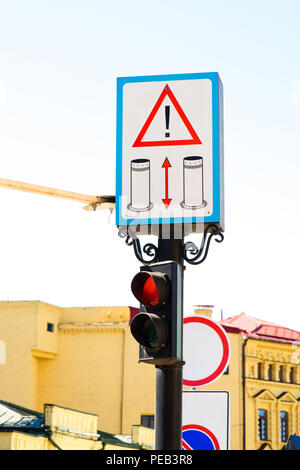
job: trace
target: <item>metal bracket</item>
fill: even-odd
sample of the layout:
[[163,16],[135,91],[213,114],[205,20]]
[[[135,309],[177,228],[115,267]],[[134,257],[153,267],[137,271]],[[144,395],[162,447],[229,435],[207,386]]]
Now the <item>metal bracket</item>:
[[[142,250],[141,246],[140,241],[136,235],[128,228],[124,228],[119,230],[118,235],[122,238],[126,238],[125,241],[126,245],[133,246],[135,255],[138,260],[145,265],[147,265],[158,261],[158,247],[151,243],[146,243]],[[152,259],[146,261],[143,256],[143,252]]]
[[[209,224],[204,230],[204,231],[200,247],[199,249],[193,242],[186,242],[184,245],[184,255],[183,253],[184,260],[190,264],[195,265],[201,264],[206,258],[208,253],[209,248],[212,237],[215,236],[215,237],[219,236],[219,239],[215,239],[216,242],[220,243],[224,240],[224,236],[221,232],[220,228],[215,224]],[[187,257],[189,252],[194,257]]]
[[[189,241],[184,244],[183,249],[183,257],[186,262],[193,265],[199,265],[206,259],[212,237],[220,237],[215,239],[216,242],[220,243],[224,240],[224,236],[221,231],[218,225],[214,224],[209,224],[204,230],[200,248],[196,247],[195,243]],[[133,246],[134,252],[136,257],[142,264],[147,265],[157,262],[159,259],[159,252],[158,247],[151,243],[146,243],[142,249],[140,241],[137,236],[137,235],[128,228],[119,229],[118,235],[122,238],[125,238],[126,245]],[[144,259],[143,253],[152,258],[149,260]],[[191,257],[187,256],[189,252],[193,256]]]
[[115,196],[96,196],[97,200],[96,202],[92,202],[82,208],[87,211],[105,210],[109,209],[112,214],[112,212],[115,208]]

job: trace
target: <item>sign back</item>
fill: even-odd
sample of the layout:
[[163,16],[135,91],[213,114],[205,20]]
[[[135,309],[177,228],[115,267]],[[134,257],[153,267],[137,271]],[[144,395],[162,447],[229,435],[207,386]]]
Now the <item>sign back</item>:
[[230,396],[228,391],[183,391],[182,426],[182,450],[229,450],[230,435]]
[[138,227],[140,233],[156,233],[159,226],[167,224],[177,224],[185,227],[184,231],[185,235],[191,231],[202,232],[205,224],[216,223],[224,230],[223,209],[224,202],[223,191],[223,101],[222,84],[218,73],[191,74],[127,77],[117,78],[117,149],[116,182],[116,224],[120,227],[130,227],[133,231]]

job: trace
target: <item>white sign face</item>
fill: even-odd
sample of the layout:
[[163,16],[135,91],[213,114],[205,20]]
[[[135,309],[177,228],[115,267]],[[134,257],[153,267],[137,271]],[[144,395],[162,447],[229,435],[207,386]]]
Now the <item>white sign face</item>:
[[221,222],[222,214],[221,200],[222,196],[222,184],[220,176],[220,161],[223,157],[220,143],[222,107],[222,87],[217,73],[199,74],[146,77],[133,77],[118,79],[117,159],[117,189],[116,193],[117,225],[145,225],[151,223],[159,224],[169,222],[171,218],[173,223],[194,222]]
[[229,450],[229,427],[230,423],[229,394],[227,391],[183,391],[182,416],[182,450]]
[[183,324],[183,359],[186,363],[183,367],[183,385],[193,387],[201,387],[213,382],[223,374],[228,365],[230,358],[230,343],[227,335],[224,329],[217,323],[205,316],[198,316],[184,317]]

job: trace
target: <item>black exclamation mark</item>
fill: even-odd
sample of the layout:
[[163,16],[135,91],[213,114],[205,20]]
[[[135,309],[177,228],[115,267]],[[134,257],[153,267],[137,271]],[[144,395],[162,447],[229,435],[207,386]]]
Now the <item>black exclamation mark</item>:
[[[170,106],[168,105],[169,106],[165,106],[165,117],[166,125],[166,129],[169,130],[170,113]],[[170,137],[170,133],[168,132],[166,132],[165,135],[165,137]]]

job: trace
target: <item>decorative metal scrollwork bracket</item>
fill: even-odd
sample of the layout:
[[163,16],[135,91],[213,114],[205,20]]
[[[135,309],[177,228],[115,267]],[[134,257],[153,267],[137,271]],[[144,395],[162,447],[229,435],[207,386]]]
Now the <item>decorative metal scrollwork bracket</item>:
[[[183,257],[186,262],[193,265],[199,265],[205,260],[208,254],[210,244],[212,237],[220,237],[215,239],[216,242],[220,243],[224,240],[224,236],[216,224],[209,224],[204,230],[200,248],[197,247],[194,242],[189,241],[184,244],[183,249]],[[159,251],[158,247],[151,243],[146,243],[142,249],[141,244],[136,234],[129,229],[124,228],[119,230],[118,234],[121,238],[125,238],[126,245],[133,247],[136,258],[145,265],[148,265],[159,261]],[[150,259],[146,260],[143,255],[144,252]]]
[[[151,243],[146,243],[142,250],[141,244],[137,236],[129,229],[119,229],[118,235],[122,238],[126,238],[125,241],[126,245],[133,246],[135,255],[138,260],[142,263],[146,265],[157,262],[158,260],[158,247]],[[144,253],[149,257],[152,259],[148,260],[144,259],[143,254]]]
[[[215,239],[216,242],[220,243],[224,240],[224,236],[221,232],[219,227],[215,224],[209,224],[204,230],[200,248],[199,248],[192,242],[186,242],[184,245],[184,260],[190,264],[195,265],[201,264],[205,260],[207,256],[211,240],[213,236],[220,237]],[[189,252],[193,256],[191,257],[187,256]]]

